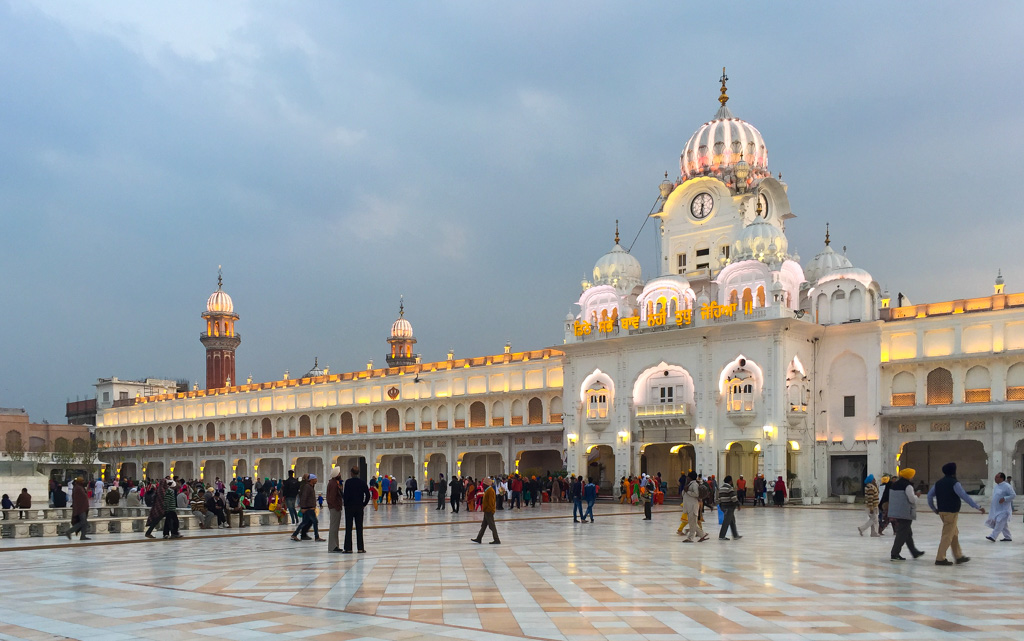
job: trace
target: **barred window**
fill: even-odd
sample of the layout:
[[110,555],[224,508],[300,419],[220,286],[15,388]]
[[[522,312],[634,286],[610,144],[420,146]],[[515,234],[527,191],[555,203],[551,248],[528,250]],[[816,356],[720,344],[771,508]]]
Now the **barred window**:
[[917,427],[916,423],[904,423],[898,425],[898,433],[911,433],[917,431]]
[[935,405],[952,404],[952,399],[953,385],[951,373],[947,370],[943,368],[937,368],[928,373],[927,379],[927,405]]
[[931,422],[931,432],[950,432],[950,422]]
[[978,431],[985,430],[986,426],[986,422],[982,420],[980,421],[967,421],[965,426],[967,431]]

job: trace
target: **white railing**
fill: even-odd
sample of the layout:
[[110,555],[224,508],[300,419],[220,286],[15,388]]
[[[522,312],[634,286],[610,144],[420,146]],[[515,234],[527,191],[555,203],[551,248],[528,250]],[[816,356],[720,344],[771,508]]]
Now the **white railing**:
[[640,405],[636,406],[635,414],[637,418],[667,416],[687,416],[687,407],[685,403],[676,404],[670,403],[659,403],[657,404]]

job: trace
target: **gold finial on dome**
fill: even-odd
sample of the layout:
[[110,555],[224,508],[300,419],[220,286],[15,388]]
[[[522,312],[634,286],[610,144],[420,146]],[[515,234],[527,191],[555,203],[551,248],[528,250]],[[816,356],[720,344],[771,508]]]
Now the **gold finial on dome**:
[[616,219],[615,224],[615,244],[618,245],[620,241],[619,231],[618,226],[618,219]]
[[723,67],[723,72],[721,78],[720,77],[721,85],[720,95],[718,100],[723,107],[725,106],[729,99],[729,97],[727,94],[727,89],[726,84],[728,80],[728,76],[725,74],[727,68]]
[[222,287],[222,266],[218,264],[218,289],[219,291]]
[[829,224],[827,221],[826,226],[825,245],[828,246],[830,245]]
[[404,318],[404,295],[400,295],[400,318]]
[[760,217],[763,211],[762,204],[760,196],[757,200],[755,212],[758,218],[759,217]]

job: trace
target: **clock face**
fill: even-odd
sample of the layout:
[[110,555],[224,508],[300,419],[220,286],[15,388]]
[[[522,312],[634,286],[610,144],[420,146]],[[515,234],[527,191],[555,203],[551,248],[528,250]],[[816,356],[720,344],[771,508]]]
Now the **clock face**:
[[714,203],[713,197],[708,192],[703,192],[694,197],[691,203],[690,209],[692,217],[696,219],[701,220],[707,217],[711,213]]
[[759,194],[758,201],[761,207],[761,211],[760,215],[762,218],[767,220],[769,217],[769,202],[767,196],[764,194]]

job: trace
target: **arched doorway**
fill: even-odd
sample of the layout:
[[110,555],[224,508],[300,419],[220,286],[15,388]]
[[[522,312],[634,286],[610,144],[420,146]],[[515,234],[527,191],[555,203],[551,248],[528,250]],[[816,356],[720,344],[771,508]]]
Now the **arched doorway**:
[[464,477],[469,476],[475,479],[479,479],[488,476],[500,474],[507,472],[505,468],[501,454],[497,452],[467,452],[462,455],[460,463],[460,477]]
[[763,472],[760,445],[754,441],[734,441],[727,445],[724,473],[721,477],[731,475],[735,482],[742,475],[750,486],[757,473]]
[[428,455],[425,470],[425,479],[429,484],[429,479],[435,480],[435,482],[439,480],[439,475],[444,473],[446,481],[449,480],[449,473],[446,455],[442,453],[433,453]]
[[640,472],[656,477],[660,472],[663,484],[667,484],[670,493],[675,493],[678,488],[678,480],[681,475],[690,471],[696,469],[696,459],[694,446],[687,443],[676,444],[670,443],[648,443],[641,448]]
[[941,466],[954,460],[957,464],[957,477],[966,492],[977,492],[983,485],[987,488],[991,487],[988,459],[982,442],[974,440],[943,440],[941,441],[914,441],[904,443],[899,454],[899,468],[913,468],[915,472],[914,484],[931,484],[943,477]]
[[201,480],[205,482],[208,486],[212,486],[215,480],[219,478],[221,482],[228,483],[226,472],[226,467],[225,462],[221,460],[211,459],[202,462],[201,466],[200,475]]
[[563,469],[564,465],[561,453],[556,450],[531,450],[518,453],[519,462],[518,467],[521,473],[530,475],[547,476],[555,474]]
[[587,451],[587,464],[584,473],[587,477],[593,478],[602,493],[609,494],[617,485],[617,481],[614,477],[615,473],[615,453],[610,445],[591,445]]
[[181,460],[172,462],[170,472],[173,477],[185,479],[187,481],[195,479],[194,466],[193,462],[190,460]]
[[282,479],[284,476],[284,466],[281,458],[272,457],[259,459],[254,464],[254,478],[261,479]]
[[393,455],[381,455],[378,473],[394,477],[399,480],[402,488],[407,478],[411,476],[416,477],[415,461],[412,454],[397,454]]
[[152,461],[154,462],[149,462],[144,465],[144,478],[156,480],[161,479],[165,476],[164,465],[162,461]]

